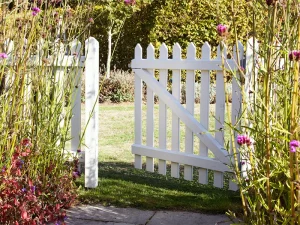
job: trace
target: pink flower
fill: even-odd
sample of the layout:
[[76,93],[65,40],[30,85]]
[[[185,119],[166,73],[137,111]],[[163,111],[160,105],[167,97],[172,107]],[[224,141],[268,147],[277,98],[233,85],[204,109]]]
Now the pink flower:
[[33,7],[32,10],[32,15],[35,16],[41,11],[38,7]]
[[4,59],[8,57],[6,53],[0,53],[0,59]]
[[245,145],[250,146],[254,144],[254,140],[246,135],[238,135],[237,138],[237,143],[240,145],[247,144]]
[[300,147],[300,142],[297,140],[292,140],[292,142],[291,140],[289,144],[290,150],[290,152],[294,152],[292,153],[296,152],[296,148]]
[[228,29],[226,25],[219,24],[217,27],[217,31],[220,36],[226,36]]
[[300,59],[300,51],[298,50],[294,50],[290,52],[289,55],[289,59],[292,61],[299,61]]

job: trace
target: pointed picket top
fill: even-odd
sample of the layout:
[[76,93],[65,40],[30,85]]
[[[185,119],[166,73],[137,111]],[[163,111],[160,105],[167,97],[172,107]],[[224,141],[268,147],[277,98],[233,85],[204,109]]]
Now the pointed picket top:
[[86,58],[94,59],[94,55],[99,55],[99,42],[93,37],[89,37],[85,42],[85,52]]
[[205,42],[202,47],[202,52],[201,52],[202,54],[201,59],[205,59],[210,60],[211,58],[211,47],[208,42]]
[[154,61],[155,57],[155,49],[153,45],[151,44],[153,43],[150,43],[147,48],[147,59],[153,59]]
[[168,49],[165,43],[163,43],[160,48],[160,54],[159,59],[168,59]]
[[181,60],[182,56],[182,50],[179,44],[177,43],[175,43],[173,47],[173,59]]
[[71,43],[70,41],[69,47],[70,45],[70,49],[71,55],[75,56],[79,56],[80,54],[81,48],[82,46],[81,42],[80,42],[76,39],[74,39]]
[[238,59],[237,55],[237,51],[238,51],[238,55],[240,60],[244,59],[243,58],[244,52],[244,47],[243,45],[239,40],[237,45],[234,45],[233,50],[233,55],[236,60]]
[[189,43],[187,50],[187,59],[196,59],[196,45],[195,47],[194,43]]
[[14,49],[14,42],[12,40],[8,39],[6,39],[4,43],[4,50],[7,55],[11,55]]
[[135,54],[135,59],[142,59],[142,48],[140,44],[137,44],[135,48],[135,53],[134,56]]
[[[221,59],[222,58],[222,54],[226,60],[227,58],[227,47],[224,42],[223,42],[219,44],[217,48],[217,59]],[[221,55],[221,49],[220,44],[224,45],[223,46],[223,50]]]

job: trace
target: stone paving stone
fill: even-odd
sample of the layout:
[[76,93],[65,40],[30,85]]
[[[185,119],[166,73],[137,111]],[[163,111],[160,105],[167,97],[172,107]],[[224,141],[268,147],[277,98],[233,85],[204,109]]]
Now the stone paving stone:
[[147,225],[230,225],[231,223],[226,215],[210,215],[197,213],[187,212],[159,211],[152,217],[150,221]]
[[127,224],[146,224],[149,219],[154,215],[155,211],[146,211],[130,208],[124,208],[106,207],[99,205],[88,206],[82,205],[84,206],[78,206],[71,209],[67,210],[67,216],[71,219],[77,218],[83,220],[94,220],[101,224],[100,222],[112,222],[118,224],[122,223]]

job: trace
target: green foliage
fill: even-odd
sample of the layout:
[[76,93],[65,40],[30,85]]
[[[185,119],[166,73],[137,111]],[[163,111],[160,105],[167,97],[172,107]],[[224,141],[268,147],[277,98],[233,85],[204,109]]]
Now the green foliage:
[[[115,52],[111,63],[119,69],[128,69],[128,65],[133,58],[134,46],[139,42],[145,49],[151,41],[156,48],[164,41],[169,47],[178,42],[184,49],[189,42],[194,42],[199,48],[206,41],[215,47],[218,43],[218,37],[216,31],[216,26],[220,23],[227,24],[232,32],[232,25],[231,0],[221,0],[217,1],[203,0],[185,0],[181,1],[173,0],[153,0],[148,2],[140,2],[139,9],[134,12],[127,18],[123,28],[120,32],[120,38],[118,43],[115,47]],[[99,3],[95,6],[94,17],[98,17],[95,22],[95,26],[91,29],[91,34],[100,40],[101,45],[100,64],[104,64],[106,59],[107,39],[107,35],[105,31],[107,27],[106,19],[102,16],[98,16],[100,12],[99,9],[104,7],[103,3]],[[235,18],[240,40],[245,41],[250,30],[251,23],[249,23],[251,17],[247,16],[247,7],[243,1],[238,1],[234,7]],[[229,46],[234,42],[234,35],[229,37]]]

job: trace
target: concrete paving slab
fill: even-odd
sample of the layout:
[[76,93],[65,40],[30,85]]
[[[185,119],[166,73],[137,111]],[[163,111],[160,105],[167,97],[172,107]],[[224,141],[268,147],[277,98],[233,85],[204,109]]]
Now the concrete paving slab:
[[[67,210],[67,215],[69,219],[75,221],[75,219],[90,221],[96,221],[99,223],[92,223],[101,225],[100,224],[104,222],[104,224],[108,222],[112,222],[120,225],[120,223],[127,224],[146,224],[149,220],[155,213],[154,211],[148,211],[140,210],[132,208],[125,208],[105,207],[101,205],[97,205],[89,206],[84,205],[78,206]],[[75,222],[79,225],[80,223]],[[72,224],[74,223],[69,223]]]
[[188,212],[165,211],[159,211],[153,216],[147,225],[229,225],[231,224],[227,216],[222,214],[220,215],[212,215],[196,213]]
[[69,225],[134,225],[136,224],[122,223],[108,222],[104,222],[92,220],[85,220],[74,218],[69,218],[66,220],[66,224]]

